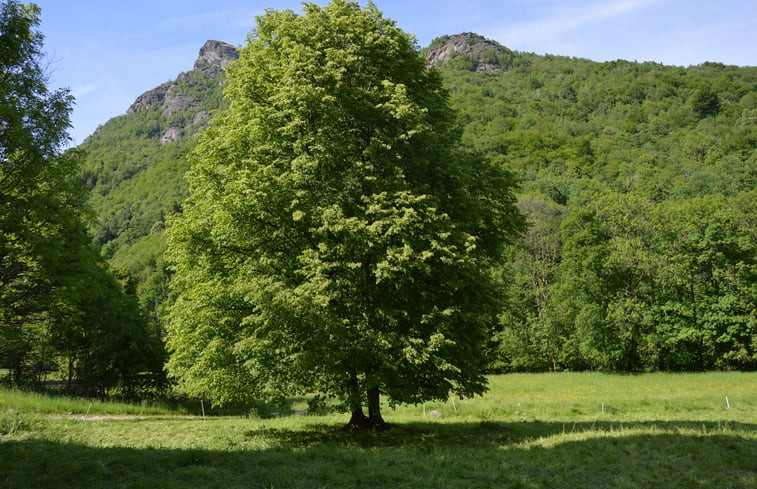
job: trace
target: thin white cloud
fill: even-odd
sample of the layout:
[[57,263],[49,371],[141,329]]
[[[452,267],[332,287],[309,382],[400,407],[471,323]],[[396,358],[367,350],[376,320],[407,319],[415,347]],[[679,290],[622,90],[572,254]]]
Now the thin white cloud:
[[534,45],[546,41],[550,41],[568,33],[573,32],[590,25],[614,19],[615,20],[665,0],[615,0],[613,1],[596,1],[586,4],[557,9],[546,16],[533,21],[518,25],[514,25],[501,35],[502,39],[517,41],[518,44]]
[[77,100],[98,89],[98,85],[94,83],[90,83],[82,86],[78,86],[72,89],[71,93]]

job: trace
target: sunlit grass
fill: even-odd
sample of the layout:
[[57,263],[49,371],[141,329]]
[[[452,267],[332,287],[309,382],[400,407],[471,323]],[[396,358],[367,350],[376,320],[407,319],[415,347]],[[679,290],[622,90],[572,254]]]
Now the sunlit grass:
[[[19,428],[0,435],[0,487],[126,487],[318,488],[322,487],[389,488],[537,488],[558,487],[625,488],[651,487],[664,488],[719,487],[755,489],[757,482],[757,373],[658,374],[631,376],[574,373],[492,376],[490,392],[480,398],[433,403],[422,405],[386,409],[384,418],[394,426],[387,432],[347,433],[338,430],[347,420],[344,414],[285,416],[265,419],[240,417],[174,417],[104,418],[88,422],[77,416],[34,414],[42,412],[10,411],[21,408],[2,397],[9,426],[19,421]],[[439,419],[428,414],[435,409],[444,415]]]
[[[450,400],[444,403],[425,403],[426,413],[436,409],[446,417],[469,417],[479,419],[527,420],[552,419],[577,420],[607,419],[612,420],[654,420],[695,419],[699,415],[708,420],[716,413],[720,419],[742,420],[745,416],[753,418],[757,408],[757,373],[715,372],[698,374],[675,374],[661,373],[638,375],[615,375],[594,373],[516,374],[490,377],[490,390],[481,397],[470,400]],[[402,407],[397,412],[404,413],[419,412],[417,407]]]
[[66,396],[4,388],[0,387],[0,411],[7,409],[13,409],[20,412],[46,414],[107,415],[137,415],[141,416],[154,415],[183,415],[188,413],[185,407],[176,404],[153,401],[146,401],[139,403],[131,403],[71,397]]

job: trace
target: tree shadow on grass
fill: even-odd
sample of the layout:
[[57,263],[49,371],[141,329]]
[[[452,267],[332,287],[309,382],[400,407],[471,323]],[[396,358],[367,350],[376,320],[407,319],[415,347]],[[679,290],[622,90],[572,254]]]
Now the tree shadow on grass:
[[277,429],[268,427],[248,431],[248,435],[256,434],[278,440],[282,446],[312,447],[323,446],[357,446],[363,448],[382,448],[412,446],[417,447],[421,446],[454,447],[465,446],[483,448],[488,447],[504,448],[505,446],[563,434],[598,433],[610,434],[633,430],[656,430],[667,434],[693,431],[704,435],[721,433],[725,431],[757,433],[757,424],[733,422],[689,421],[644,421],[622,422],[612,421],[566,422],[562,423],[534,421],[512,422],[498,422],[490,421],[459,423],[434,421],[391,424],[389,430],[379,431],[346,432],[326,424],[312,425],[306,430]]
[[529,423],[413,423],[400,425],[387,432],[350,434],[319,427],[303,430],[252,429],[239,435],[239,446],[244,446],[244,437],[265,437],[273,448],[263,450],[241,449],[215,450],[193,449],[170,449],[96,448],[75,443],[35,439],[0,442],[0,487],[7,488],[229,488],[399,488],[549,488],[553,487],[620,488],[655,487],[708,488],[712,487],[757,488],[757,425],[733,423],[669,422],[617,423],[607,422],[566,424],[533,422]]

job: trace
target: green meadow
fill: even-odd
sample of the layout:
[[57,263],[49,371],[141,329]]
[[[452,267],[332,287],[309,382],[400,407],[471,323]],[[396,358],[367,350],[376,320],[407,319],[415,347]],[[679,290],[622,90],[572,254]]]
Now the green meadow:
[[272,417],[246,416],[213,416],[209,407],[204,418],[199,403],[177,407],[93,402],[0,390],[0,488],[350,488],[643,488],[757,488],[757,373],[724,373],[613,375],[591,373],[515,374],[490,377],[490,391],[483,397],[385,409],[385,417],[393,428],[384,432],[348,433],[339,430],[349,416],[333,413]]

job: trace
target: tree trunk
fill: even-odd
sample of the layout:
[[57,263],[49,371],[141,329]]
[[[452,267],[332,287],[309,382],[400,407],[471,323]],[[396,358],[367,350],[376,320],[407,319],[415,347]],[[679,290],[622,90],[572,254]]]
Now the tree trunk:
[[357,374],[353,372],[350,377],[348,395],[348,401],[351,411],[351,418],[347,425],[343,427],[343,430],[348,431],[355,431],[364,429],[368,427],[368,417],[365,416],[362,406],[362,402]]
[[69,350],[68,359],[67,380],[67,387],[70,391],[72,387],[73,373],[73,355]]
[[365,416],[361,405],[361,407],[352,410],[351,417],[347,425],[342,428],[345,431],[356,431],[365,429],[369,427],[369,418]]
[[368,420],[368,424],[370,428],[379,430],[386,429],[387,425],[383,419],[380,412],[380,389],[377,387],[373,387],[367,390],[368,400],[368,407],[369,413]]
[[347,425],[342,428],[345,431],[382,430],[389,428],[387,424],[383,419],[380,410],[380,389],[377,387],[367,389],[368,407],[368,417],[364,414],[357,376],[353,375],[350,381],[348,402],[351,410],[351,418]]

